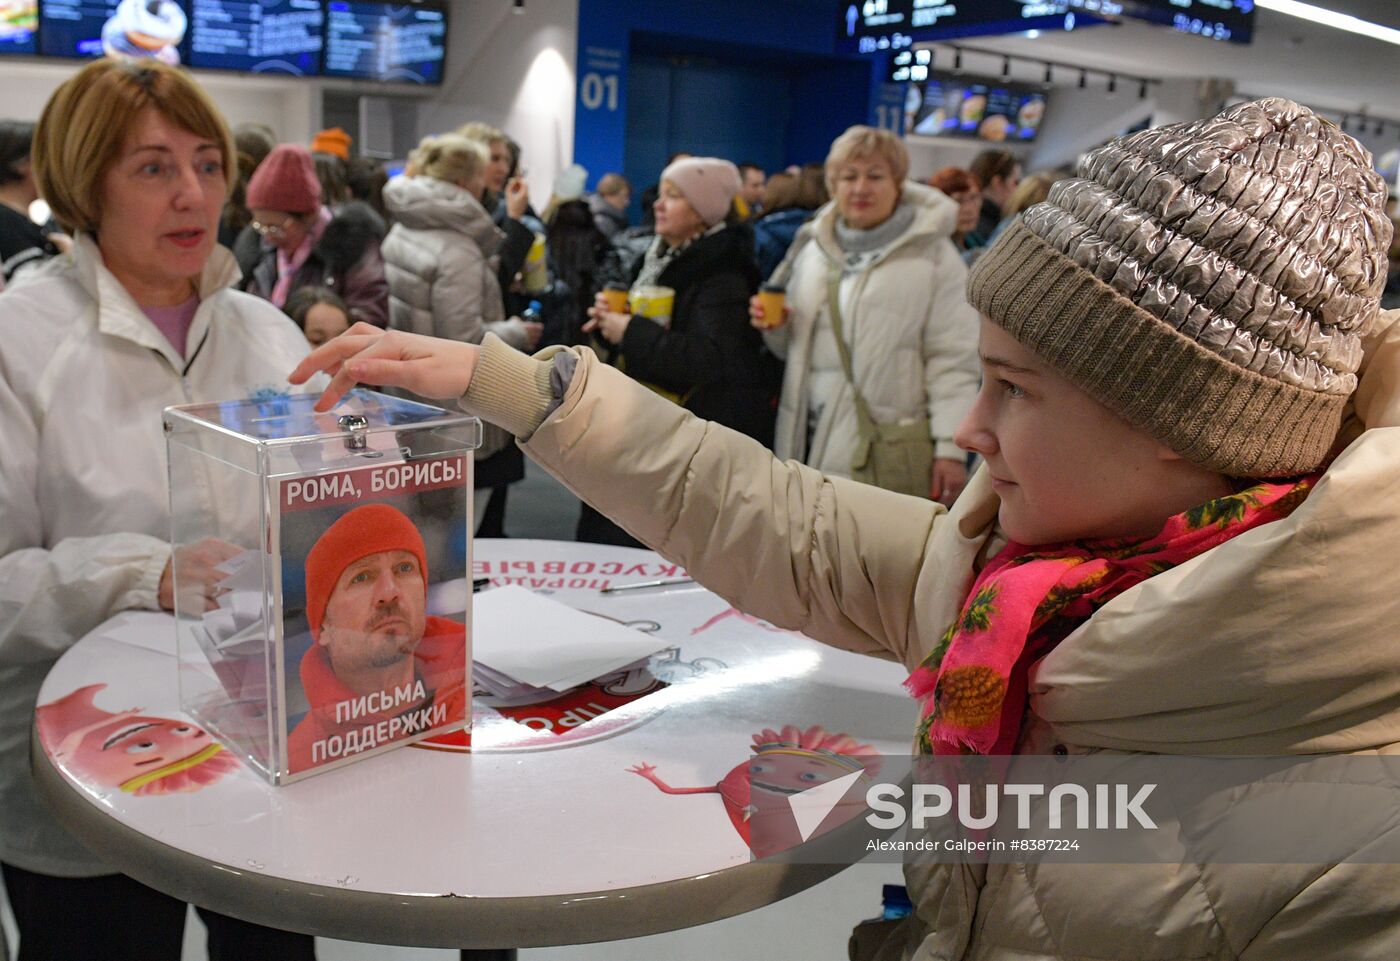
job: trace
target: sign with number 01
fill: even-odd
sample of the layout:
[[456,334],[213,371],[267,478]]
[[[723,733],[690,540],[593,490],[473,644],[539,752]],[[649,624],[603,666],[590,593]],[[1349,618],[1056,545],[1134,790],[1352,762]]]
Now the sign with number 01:
[[584,107],[590,110],[595,110],[606,105],[607,111],[616,111],[618,107],[618,78],[616,74],[604,75],[596,71],[586,73],[582,79],[580,87],[580,98]]

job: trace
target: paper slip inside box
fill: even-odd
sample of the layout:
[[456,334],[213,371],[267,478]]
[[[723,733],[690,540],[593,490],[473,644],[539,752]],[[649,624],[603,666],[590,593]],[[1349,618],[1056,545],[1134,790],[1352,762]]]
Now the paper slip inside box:
[[521,684],[562,691],[632,664],[666,647],[659,639],[608,620],[579,611],[515,585],[479,592],[473,600],[473,660]]

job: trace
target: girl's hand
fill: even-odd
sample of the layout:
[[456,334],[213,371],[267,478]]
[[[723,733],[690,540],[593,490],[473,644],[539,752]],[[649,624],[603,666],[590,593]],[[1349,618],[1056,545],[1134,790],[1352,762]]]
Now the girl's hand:
[[397,331],[387,331],[361,322],[310,353],[290,374],[288,379],[291,384],[303,384],[315,373],[325,371],[332,379],[314,408],[318,413],[327,411],[358,383],[375,386],[404,387],[427,398],[442,399],[459,397],[467,390],[481,350],[477,345]]

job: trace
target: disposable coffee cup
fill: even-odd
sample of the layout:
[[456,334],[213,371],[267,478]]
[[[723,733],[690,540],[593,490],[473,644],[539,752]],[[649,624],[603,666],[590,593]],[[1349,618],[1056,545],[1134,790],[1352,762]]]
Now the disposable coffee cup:
[[627,286],[620,284],[609,284],[602,290],[609,311],[619,313],[628,313],[628,306],[629,290]]
[[767,328],[779,326],[783,323],[785,304],[785,287],[777,284],[764,284],[759,291],[759,301],[763,311],[762,325]]
[[639,286],[632,289],[630,293],[632,315],[645,317],[665,327],[669,327],[674,309],[675,292],[673,288],[662,286]]

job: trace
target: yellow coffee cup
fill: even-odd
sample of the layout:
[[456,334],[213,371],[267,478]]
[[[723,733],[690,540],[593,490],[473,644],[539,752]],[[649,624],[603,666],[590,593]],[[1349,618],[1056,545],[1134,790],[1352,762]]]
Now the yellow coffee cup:
[[604,288],[603,293],[608,311],[618,313],[627,313],[629,292],[625,285],[617,284],[609,284]]
[[760,289],[758,296],[760,305],[763,311],[762,326],[766,328],[781,326],[783,322],[785,303],[785,286],[774,284],[764,284]]

